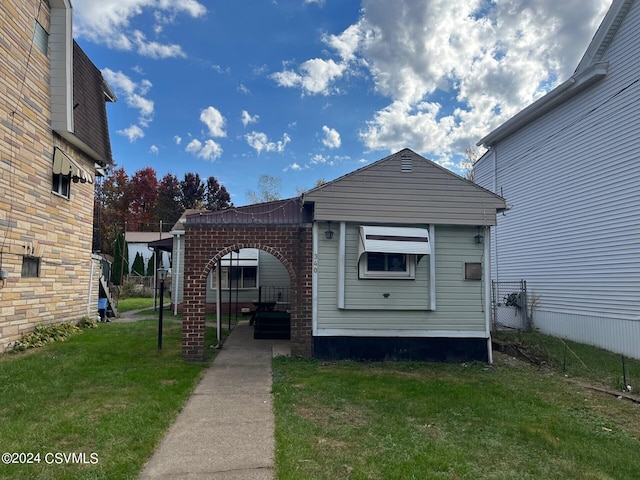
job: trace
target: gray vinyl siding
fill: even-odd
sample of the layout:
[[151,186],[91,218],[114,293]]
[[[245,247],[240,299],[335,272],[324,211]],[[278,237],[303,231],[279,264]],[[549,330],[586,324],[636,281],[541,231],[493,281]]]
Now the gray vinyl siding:
[[[426,223],[466,225],[494,225],[496,209],[504,206],[503,199],[406,149],[393,155],[311,191],[304,195],[304,201],[315,202],[314,220],[384,223],[388,224],[415,223],[417,218]],[[412,157],[411,171],[402,171],[402,155]]]
[[[349,223],[346,228],[347,236],[345,283],[345,309],[338,309],[338,258],[339,230],[332,240],[326,240],[321,233],[318,239],[317,329],[321,336],[323,329],[348,329],[365,332],[378,331],[378,335],[393,336],[401,330],[422,331],[425,336],[458,331],[483,333],[485,328],[482,281],[464,280],[464,262],[482,262],[483,246],[475,244],[476,229],[471,227],[447,226],[435,226],[435,250],[429,258],[423,257],[417,265],[416,280],[384,280],[358,279],[356,265],[358,232],[356,223]],[[436,293],[437,307],[435,311],[429,311],[429,264],[432,260],[436,262]],[[385,299],[382,293],[390,293],[389,298]],[[426,228],[425,224],[414,227]]]
[[265,251],[259,251],[259,284],[263,286],[286,287],[290,287],[290,279],[288,271],[285,267],[276,257]]
[[180,235],[174,235],[173,240],[172,255],[171,257],[172,263],[171,267],[172,271],[172,290],[171,294],[172,301],[176,304],[180,304],[183,302],[184,280],[184,234]]
[[544,331],[640,357],[640,346],[628,347],[627,332],[640,330],[630,326],[627,322],[640,322],[640,160],[640,148],[640,83],[636,83],[640,66],[640,3],[635,1],[601,59],[609,64],[606,76],[589,88],[496,144],[497,172],[486,162],[479,163],[476,172],[479,183],[488,188],[496,187],[513,207],[505,216],[499,215],[494,241],[497,251],[492,260],[496,268],[494,277],[503,280],[525,278],[529,289],[539,296],[538,318]]

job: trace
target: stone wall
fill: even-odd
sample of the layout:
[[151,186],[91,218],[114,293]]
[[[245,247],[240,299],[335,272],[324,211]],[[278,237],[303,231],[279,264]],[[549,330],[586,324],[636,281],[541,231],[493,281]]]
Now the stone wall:
[[[32,43],[35,20],[48,32],[50,13],[46,3],[35,0],[4,0],[0,15],[0,54],[2,69],[0,85],[0,269],[8,273],[5,281],[0,280],[0,351],[39,323],[56,323],[75,320],[90,314],[97,314],[99,264],[92,265],[91,255],[94,183],[71,183],[69,199],[52,193],[52,167],[54,147],[58,147],[88,172],[93,172],[94,161],[52,132],[50,105],[50,59]],[[40,272],[37,278],[22,278],[22,265],[25,254],[39,258]]]

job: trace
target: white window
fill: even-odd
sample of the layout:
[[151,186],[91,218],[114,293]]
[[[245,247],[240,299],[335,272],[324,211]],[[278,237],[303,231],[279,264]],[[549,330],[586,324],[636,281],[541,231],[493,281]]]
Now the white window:
[[[222,289],[246,289],[257,288],[257,267],[253,266],[245,266],[237,267],[222,267],[221,273],[222,279]],[[214,267],[211,282],[211,288],[215,290],[217,279],[217,272]]]
[[66,198],[70,198],[70,193],[71,175],[55,174],[54,172],[53,176],[52,191],[56,194]]
[[49,35],[44,28],[39,22],[35,21],[33,39],[34,44],[44,55],[48,55],[48,39]]
[[359,263],[359,277],[364,279],[366,278],[389,279],[415,279],[415,269],[416,259],[415,255],[410,255],[402,253],[385,253],[367,252],[361,256]]

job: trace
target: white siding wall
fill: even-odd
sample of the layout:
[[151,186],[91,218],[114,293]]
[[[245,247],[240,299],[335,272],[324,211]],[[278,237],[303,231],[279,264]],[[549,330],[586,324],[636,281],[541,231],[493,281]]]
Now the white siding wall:
[[[473,237],[477,234],[475,227],[435,226],[435,252],[428,258],[424,258],[419,262],[415,281],[399,280],[358,280],[355,261],[358,237],[357,224],[347,224],[347,238],[345,282],[345,309],[338,309],[338,257],[339,231],[332,240],[326,240],[322,234],[318,237],[317,321],[314,335],[410,336],[477,337],[486,337],[483,303],[483,282],[464,280],[464,262],[483,262],[483,246],[476,244]],[[434,312],[429,310],[429,264],[432,260],[436,262],[436,286],[437,308]],[[369,299],[369,304],[365,306],[358,300],[354,306],[354,296]],[[396,303],[393,299],[394,295],[401,297],[404,304]],[[381,293],[390,293],[390,297],[386,300]],[[392,304],[387,306],[389,299]]]
[[[606,77],[587,90],[498,144],[496,148],[497,170],[494,174],[490,156],[478,163],[476,178],[480,185],[502,193],[513,209],[499,216],[494,242],[498,251],[492,262],[496,267],[495,277],[501,280],[526,279],[530,290],[540,297],[536,326],[547,332],[594,344],[640,358],[640,335],[640,230],[640,83],[636,83],[640,69],[640,3],[635,2],[602,60],[610,63]],[[626,337],[631,331],[635,332],[635,345],[631,348]]]

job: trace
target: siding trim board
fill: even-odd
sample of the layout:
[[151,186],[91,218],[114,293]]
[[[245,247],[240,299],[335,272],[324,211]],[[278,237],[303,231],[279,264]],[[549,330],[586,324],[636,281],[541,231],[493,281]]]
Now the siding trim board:
[[429,338],[433,337],[454,338],[480,338],[485,339],[491,337],[486,331],[464,330],[434,330],[422,329],[404,330],[388,328],[386,329],[361,329],[339,328],[332,328],[330,329],[317,329],[316,336],[336,336],[359,337],[425,337]]

